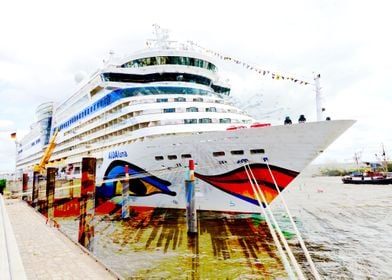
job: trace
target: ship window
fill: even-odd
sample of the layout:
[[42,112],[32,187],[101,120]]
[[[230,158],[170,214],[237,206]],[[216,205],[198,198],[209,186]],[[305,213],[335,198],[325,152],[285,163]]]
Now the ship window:
[[244,153],[244,151],[242,150],[235,150],[231,151],[231,154],[234,155],[243,155]]
[[213,156],[215,157],[224,156],[225,154],[225,152],[224,151],[221,151],[217,152],[213,152]]
[[197,123],[197,119],[184,119],[184,123],[187,124],[193,124]]
[[177,159],[177,155],[168,155],[168,159],[170,160],[174,160]]
[[265,150],[263,149],[251,149],[250,152],[252,154],[264,154],[265,152]]
[[178,97],[173,99],[175,100],[173,101],[178,102],[184,102],[187,100],[183,97]]
[[114,73],[108,72],[103,74],[108,80],[112,82],[139,83],[146,83],[164,81],[176,81],[180,80],[186,82],[191,82],[205,85],[209,86],[211,83],[211,79],[203,76],[186,73],[171,73],[167,72],[163,73],[141,74]]
[[218,110],[214,107],[208,107],[210,108],[206,108],[206,112],[215,112]]
[[223,118],[219,120],[221,124],[222,123],[231,123],[231,119],[229,118]]
[[211,86],[214,90],[217,93],[221,93],[219,94],[227,95],[227,97],[230,93],[230,88],[227,88],[215,85],[211,85]]
[[197,98],[194,98],[193,101],[196,102],[203,102],[203,98],[199,98],[201,97]]
[[164,159],[164,157],[162,156],[155,156],[155,160],[159,161]]
[[199,123],[212,123],[212,119],[208,118],[201,118],[200,120],[199,118]]
[[196,107],[188,107],[187,109],[186,107],[186,112],[198,112],[198,108]]
[[168,98],[157,98],[156,102],[168,102]]
[[[212,71],[216,71],[216,66],[209,62],[201,59],[189,57],[173,56],[160,56],[156,57],[152,57],[142,58],[130,61],[120,66],[126,68],[142,67],[146,66],[157,65],[171,64],[180,65],[186,65],[190,66],[201,67]],[[106,81],[105,76],[101,77]]]
[[175,112],[175,108],[166,108],[165,110],[164,108],[164,113],[170,113]]
[[183,154],[182,153],[181,158],[186,159],[187,158],[191,158],[192,157],[191,154]]

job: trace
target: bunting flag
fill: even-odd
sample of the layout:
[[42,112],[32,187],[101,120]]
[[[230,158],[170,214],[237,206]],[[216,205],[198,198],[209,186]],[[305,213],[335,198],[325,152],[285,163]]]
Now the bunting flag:
[[13,139],[16,139],[16,133],[11,133],[10,137]]
[[310,83],[310,82],[299,79],[293,77],[285,76],[268,70],[257,68],[259,67],[252,66],[245,62],[232,58],[231,57],[222,55],[212,50],[208,49],[205,48],[191,41],[189,41],[189,43],[205,51],[206,52],[211,54],[225,61],[231,61],[239,65],[241,65],[245,68],[249,70],[255,71],[255,72],[264,76],[266,75],[270,75],[272,79],[279,80],[288,80],[298,84],[305,85],[311,84]]

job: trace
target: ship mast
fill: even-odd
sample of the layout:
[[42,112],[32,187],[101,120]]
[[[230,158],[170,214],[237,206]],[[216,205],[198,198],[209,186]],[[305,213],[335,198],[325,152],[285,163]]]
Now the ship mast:
[[359,162],[361,156],[360,153],[355,152],[354,155],[354,159],[356,163],[358,173],[359,171],[360,173]]
[[161,27],[157,24],[153,24],[154,30],[155,39],[149,39],[148,41],[148,45],[151,44],[155,46],[156,48],[165,49],[169,49],[172,43],[176,42],[174,41],[170,41],[169,38],[169,30]]
[[322,121],[322,113],[324,109],[321,104],[321,89],[319,80],[320,80],[321,75],[319,74],[317,74],[314,79],[315,83],[316,101],[316,105],[317,121]]
[[382,149],[383,163],[385,170],[386,174],[388,174],[388,164],[385,151],[383,143],[382,144]]

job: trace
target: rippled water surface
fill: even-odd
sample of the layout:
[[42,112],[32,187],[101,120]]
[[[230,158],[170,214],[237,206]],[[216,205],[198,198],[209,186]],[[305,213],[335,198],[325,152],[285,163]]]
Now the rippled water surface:
[[[95,229],[94,254],[108,266],[125,278],[136,279],[286,279],[287,275],[282,265],[264,219],[255,214],[251,215],[205,212],[199,213],[199,233],[195,236],[187,236],[185,212],[178,210],[156,209],[134,212],[131,219],[123,221],[116,215],[95,217]],[[305,241],[317,268],[323,279],[392,279],[392,242],[390,236],[392,232],[392,186],[352,185],[343,185],[337,177],[312,177],[300,176],[283,194],[287,204]],[[294,236],[279,198],[271,205],[276,218],[283,229],[296,256],[311,280],[308,268]],[[63,231],[76,241],[78,221],[71,218],[59,220]]]

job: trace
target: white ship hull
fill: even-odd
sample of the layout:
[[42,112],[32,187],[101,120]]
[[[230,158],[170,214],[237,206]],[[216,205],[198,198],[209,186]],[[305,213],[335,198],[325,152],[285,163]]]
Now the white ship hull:
[[[263,158],[267,157],[277,183],[282,190],[315,158],[342,133],[353,124],[353,121],[330,121],[281,126],[243,129],[231,131],[208,132],[183,136],[159,137],[116,147],[116,150],[110,150],[105,154],[103,163],[97,171],[97,190],[98,196],[106,196],[106,199],[120,203],[120,195],[116,198],[114,178],[123,178],[125,164],[129,165],[131,177],[129,202],[130,206],[169,208],[178,208],[182,209],[186,208],[185,189],[185,180],[187,175],[189,156],[195,161],[196,185],[196,208],[202,210],[246,212],[255,212],[260,211],[249,184],[249,180],[244,177],[243,167],[246,162],[250,165],[269,202],[273,200],[277,194],[271,184],[273,182]],[[214,152],[224,152],[224,155],[214,156]],[[251,151],[261,151],[265,153],[251,153]],[[238,154],[232,154],[231,151],[237,151]],[[227,181],[221,178],[227,175]],[[164,158],[156,161],[156,157]],[[221,179],[214,181],[219,175]],[[107,180],[103,185],[102,179]],[[181,157],[187,155],[186,159]]]

